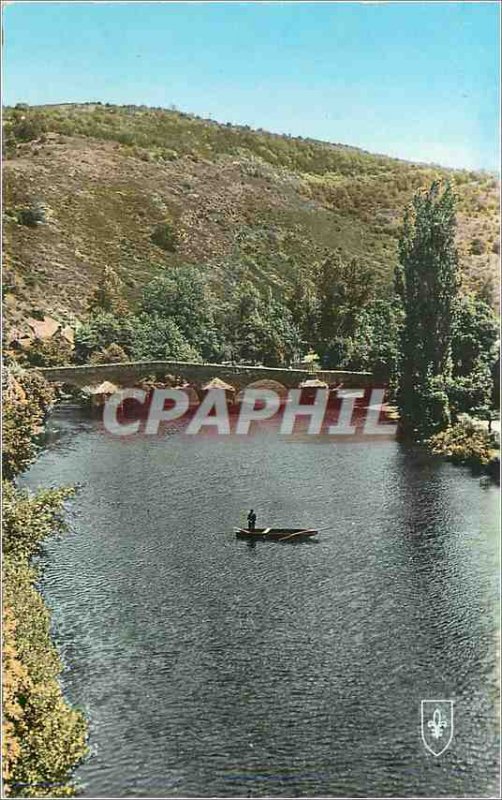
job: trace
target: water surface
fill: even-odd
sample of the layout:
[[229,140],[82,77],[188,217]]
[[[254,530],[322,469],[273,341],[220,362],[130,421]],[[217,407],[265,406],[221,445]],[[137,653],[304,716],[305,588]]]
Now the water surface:
[[[99,423],[70,408],[61,408],[51,419],[47,448],[23,480],[31,487],[77,483],[82,485],[68,509],[73,533],[46,544],[43,589],[53,613],[54,633],[65,663],[64,690],[89,717],[92,755],[76,774],[86,796],[135,797],[188,796],[490,796],[496,791],[498,771],[497,715],[498,545],[496,489],[454,467],[393,443],[343,443],[287,442],[267,432],[245,441],[185,437],[180,430],[162,437],[134,437],[127,442],[103,434]],[[455,732],[450,749],[438,759],[426,752],[420,737],[420,701],[429,697],[455,700]],[[258,524],[324,528],[317,544],[248,543],[235,540],[231,527],[242,524],[251,505],[258,511]]]

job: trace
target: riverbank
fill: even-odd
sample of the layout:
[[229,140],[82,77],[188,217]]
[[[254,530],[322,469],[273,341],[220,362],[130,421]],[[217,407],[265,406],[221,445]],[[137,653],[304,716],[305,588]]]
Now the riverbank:
[[478,424],[476,420],[465,416],[454,425],[429,438],[426,443],[432,453],[441,456],[452,463],[467,466],[476,474],[485,474],[498,484],[500,484],[500,451],[497,446],[496,433],[488,431],[482,424]]
[[18,489],[14,480],[35,458],[37,451],[36,441],[43,429],[44,420],[54,398],[53,392],[41,377],[17,371],[4,374],[3,399],[4,431],[3,465],[4,474],[2,506],[3,512],[3,784],[5,796],[26,797],[65,797],[77,793],[70,775],[86,754],[87,725],[83,714],[69,705],[63,695],[59,681],[63,666],[50,634],[50,613],[37,587],[40,574],[33,564],[33,557],[47,537],[64,532],[64,502],[72,493],[71,489],[47,489],[33,493]]

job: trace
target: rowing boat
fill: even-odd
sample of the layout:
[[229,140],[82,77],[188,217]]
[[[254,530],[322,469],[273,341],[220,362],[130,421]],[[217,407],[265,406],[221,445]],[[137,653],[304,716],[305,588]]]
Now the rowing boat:
[[257,539],[263,540],[267,539],[279,541],[290,541],[304,539],[317,535],[318,531],[316,529],[294,528],[257,528],[253,530],[241,528],[235,528],[236,538]]

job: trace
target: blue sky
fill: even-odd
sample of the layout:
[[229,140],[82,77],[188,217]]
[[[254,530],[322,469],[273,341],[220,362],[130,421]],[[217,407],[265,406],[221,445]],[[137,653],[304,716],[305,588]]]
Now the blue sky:
[[27,102],[31,104],[97,100],[178,108],[218,120],[360,146],[370,151],[458,167],[498,169],[499,45],[499,3],[140,3],[17,3],[4,8],[4,104]]

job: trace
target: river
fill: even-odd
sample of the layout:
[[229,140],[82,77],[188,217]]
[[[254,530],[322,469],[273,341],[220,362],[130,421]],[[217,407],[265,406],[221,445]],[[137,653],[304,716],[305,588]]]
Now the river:
[[[121,439],[102,434],[101,425],[71,406],[59,408],[50,419],[46,448],[21,482],[31,487],[81,484],[67,511],[72,531],[44,546],[42,590],[52,611],[54,636],[64,661],[63,685],[66,695],[89,716],[91,755],[75,774],[86,796],[135,797],[190,796],[492,796],[498,784],[497,654],[499,584],[498,491],[463,470],[396,443],[288,441],[265,432],[245,440],[187,437],[176,427],[167,436]],[[322,528],[318,543],[247,543],[235,539],[232,529],[252,505],[258,511],[258,523]],[[454,737],[448,750],[438,759],[425,750],[420,733],[420,701],[427,699],[454,699]]]

